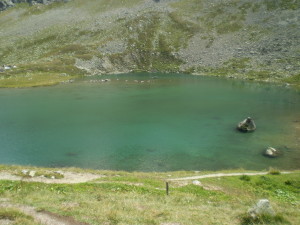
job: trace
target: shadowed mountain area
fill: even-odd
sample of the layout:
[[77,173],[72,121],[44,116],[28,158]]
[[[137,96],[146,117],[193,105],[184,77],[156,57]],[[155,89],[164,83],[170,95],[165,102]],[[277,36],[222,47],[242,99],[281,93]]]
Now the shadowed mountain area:
[[188,0],[79,0],[1,0],[0,8],[0,65],[7,65],[0,69],[0,87],[46,85],[69,80],[77,76],[96,74],[126,73],[134,71],[161,72],[174,72],[235,77],[253,80],[280,81],[299,84],[300,76],[300,1],[294,0]]

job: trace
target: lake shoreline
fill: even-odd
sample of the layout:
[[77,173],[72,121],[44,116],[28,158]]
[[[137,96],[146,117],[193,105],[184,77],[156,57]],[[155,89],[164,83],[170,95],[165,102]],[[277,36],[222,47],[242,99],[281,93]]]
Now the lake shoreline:
[[[75,79],[86,78],[92,78],[98,76],[122,75],[143,73],[152,74],[161,73],[157,71],[154,73],[150,71],[133,71],[129,72],[127,71],[121,72],[116,73],[108,73],[88,75],[88,74],[76,76],[71,76],[63,78],[59,81],[48,80],[50,81],[45,80],[41,83],[37,82],[33,79],[32,81],[26,81],[26,83],[19,82],[17,80],[8,84],[3,83],[6,79],[0,80],[0,88],[23,88],[44,87],[53,86],[63,84],[73,83]],[[222,79],[228,79],[243,80],[249,82],[261,82],[265,83],[281,85],[294,88],[298,90],[300,89],[300,85],[299,81],[295,80],[279,79],[270,78],[266,79],[260,79],[251,77],[244,74],[236,74],[232,75],[228,74],[224,75],[213,74],[197,73],[186,73],[183,71],[173,72],[161,72],[167,74],[181,74],[197,76],[210,77],[214,77]],[[0,75],[1,77],[1,72]]]
[[[74,167],[48,167],[24,165],[12,165],[0,164],[0,180],[7,180],[18,181],[18,180],[30,182],[55,183],[83,183],[109,176],[127,175],[140,176],[152,175],[156,178],[171,182],[181,181],[196,180],[200,179],[237,176],[244,176],[242,175],[252,176],[274,174],[285,174],[300,173],[300,169],[290,170],[279,170],[275,168],[271,168],[262,170],[247,170],[240,168],[241,169],[215,170],[191,171],[180,170],[178,171],[166,171],[162,172],[158,171],[145,172],[141,171],[131,171],[109,170],[93,169]],[[57,176],[54,174],[60,174],[65,176]],[[51,174],[54,176],[47,176]]]

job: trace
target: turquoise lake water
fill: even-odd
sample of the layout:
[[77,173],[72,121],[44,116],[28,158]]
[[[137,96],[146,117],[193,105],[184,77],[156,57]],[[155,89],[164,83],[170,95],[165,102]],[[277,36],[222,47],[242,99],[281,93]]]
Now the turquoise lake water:
[[[73,83],[48,87],[20,89],[0,89],[0,164],[17,164],[50,167],[68,167],[72,166],[86,168],[134,171],[211,170],[240,168],[251,169],[267,169],[271,167],[282,169],[300,169],[300,93],[290,88],[276,85],[243,81],[237,80],[185,75],[139,74],[97,76],[80,80]],[[235,130],[237,123],[250,115],[255,121],[258,129],[253,133],[240,133]],[[261,153],[268,145],[280,149],[283,153],[281,157],[273,159],[264,157]],[[100,82],[105,78],[111,78],[110,82]]]

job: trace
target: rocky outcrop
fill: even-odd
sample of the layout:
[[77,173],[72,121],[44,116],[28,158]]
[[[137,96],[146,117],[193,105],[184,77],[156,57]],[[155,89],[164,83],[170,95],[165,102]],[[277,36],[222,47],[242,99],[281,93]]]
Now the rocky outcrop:
[[242,132],[252,132],[256,130],[256,126],[253,119],[249,117],[247,118],[238,124],[237,129]]
[[69,0],[0,0],[0,11],[3,11],[11,7],[15,6],[15,4],[22,3],[27,3],[31,5],[38,4],[49,4],[55,2],[66,2]]
[[6,10],[8,8],[14,6],[14,3],[10,0],[3,0],[5,1],[0,1],[0,11]]

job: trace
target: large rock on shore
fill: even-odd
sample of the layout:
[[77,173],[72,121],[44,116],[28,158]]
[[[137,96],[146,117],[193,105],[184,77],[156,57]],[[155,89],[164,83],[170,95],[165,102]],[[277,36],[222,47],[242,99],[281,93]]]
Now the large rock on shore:
[[239,123],[237,127],[238,130],[242,132],[252,132],[256,130],[256,126],[253,119],[249,117]]

